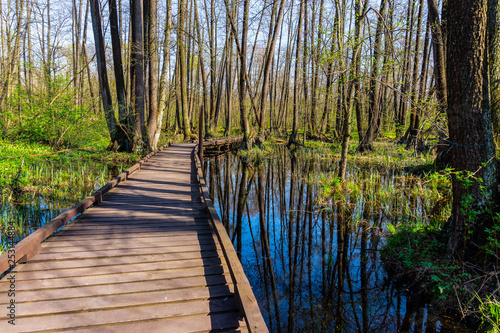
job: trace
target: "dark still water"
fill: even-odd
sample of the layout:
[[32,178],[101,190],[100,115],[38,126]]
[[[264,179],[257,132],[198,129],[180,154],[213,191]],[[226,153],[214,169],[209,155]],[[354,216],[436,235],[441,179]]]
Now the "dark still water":
[[[387,216],[396,207],[417,219],[422,219],[422,213],[431,203],[421,199],[396,193],[396,189],[413,186],[406,178],[395,175],[394,171],[374,172],[351,167],[348,180],[353,188],[351,195],[341,200],[332,199],[319,201],[320,193],[324,188],[322,180],[333,174],[337,167],[337,161],[322,160],[308,152],[300,151],[293,154],[283,147],[278,147],[272,156],[258,163],[248,163],[234,154],[225,155],[210,159],[205,165],[210,194],[235,246],[269,328],[273,332],[466,332],[458,325],[435,313],[432,308],[420,303],[401,288],[390,282],[380,260],[379,250],[383,246],[387,222],[396,223]],[[394,198],[375,205],[371,201],[368,186],[373,180],[380,185],[377,191],[388,191]]]

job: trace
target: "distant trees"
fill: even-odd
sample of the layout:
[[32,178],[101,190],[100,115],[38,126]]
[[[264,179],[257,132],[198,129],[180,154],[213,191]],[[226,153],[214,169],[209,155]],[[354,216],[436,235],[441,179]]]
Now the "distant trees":
[[[372,2],[363,0],[296,0],[267,2],[224,0],[199,1],[111,0],[106,4],[99,0],[72,0],[65,16],[65,4],[16,0],[0,4],[0,127],[3,138],[27,137],[61,146],[91,131],[78,128],[93,128],[102,135],[107,130],[113,148],[120,150],[155,149],[163,131],[192,140],[197,121],[196,110],[204,104],[207,135],[229,134],[244,135],[244,147],[249,147],[259,135],[262,139],[269,133],[276,133],[299,145],[306,138],[334,140],[345,144],[347,150],[354,140],[360,152],[373,150],[375,140],[382,135],[388,135],[410,148],[427,146],[426,140],[440,132],[442,139],[447,135],[443,117],[447,103],[446,56],[446,33],[437,0],[380,1],[372,8]],[[495,131],[499,133],[496,84],[494,79],[490,85]],[[490,77],[498,76],[495,64],[497,53],[491,42],[489,48]],[[93,39],[86,36],[89,15],[95,28]],[[497,31],[496,19],[491,19],[487,25],[491,31]],[[489,17],[496,13],[495,1],[490,0]],[[489,33],[493,41],[497,34]]]

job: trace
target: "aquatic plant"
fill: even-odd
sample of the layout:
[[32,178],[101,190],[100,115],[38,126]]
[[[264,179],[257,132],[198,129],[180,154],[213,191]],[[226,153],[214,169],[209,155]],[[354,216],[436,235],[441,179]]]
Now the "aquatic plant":
[[476,298],[480,303],[479,310],[481,314],[482,323],[483,329],[489,333],[500,333],[500,301],[493,299],[487,295],[484,300],[478,295],[476,293]]

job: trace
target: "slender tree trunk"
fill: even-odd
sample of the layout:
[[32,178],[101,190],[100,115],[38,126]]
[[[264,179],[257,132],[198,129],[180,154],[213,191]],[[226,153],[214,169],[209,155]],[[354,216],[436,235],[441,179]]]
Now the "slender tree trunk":
[[441,109],[441,112],[444,112],[447,106],[447,91],[446,68],[446,61],[443,35],[439,15],[439,8],[436,0],[428,0],[428,17],[432,32],[432,41],[434,64],[434,74],[436,78],[436,91],[438,103]]
[[403,131],[406,125],[406,118],[407,106],[408,102],[406,97],[410,88],[410,81],[409,70],[411,63],[411,54],[413,30],[414,11],[415,3],[413,0],[409,0],[408,5],[406,28],[405,39],[404,54],[403,59],[403,66],[401,72],[401,93],[399,97],[399,106],[396,111],[396,136],[399,137],[403,134]]
[[269,85],[269,79],[272,60],[274,59],[274,52],[278,34],[281,24],[283,16],[286,0],[281,0],[280,3],[278,13],[272,32],[269,37],[268,43],[266,49],[267,50],[266,55],[264,66],[263,79],[261,96],[260,113],[260,117],[259,132],[261,136],[265,136],[265,110],[267,97],[267,93]]
[[[229,21],[229,16],[226,16],[226,43],[227,45],[226,60],[228,63],[228,67],[226,71],[226,120],[225,131],[224,136],[231,136],[231,124],[232,102],[233,74],[233,44],[234,40],[230,22]],[[233,8],[233,3],[231,3],[231,8]]]
[[149,102],[148,125],[148,130],[150,149],[154,151],[157,147],[159,135],[156,135],[158,128],[161,128],[161,122],[158,106],[159,100],[158,67],[158,49],[159,45],[157,31],[157,0],[149,0],[149,12],[148,33],[148,42],[149,74],[148,76],[149,80]]
[[239,85],[239,97],[240,119],[241,129],[243,133],[243,139],[241,145],[241,149],[250,149],[252,144],[250,136],[250,125],[248,120],[247,109],[245,103],[246,90],[245,83],[246,64],[247,44],[248,27],[249,5],[249,0],[244,0],[244,4],[242,34],[241,43],[240,62]]
[[193,137],[190,130],[190,123],[188,115],[187,83],[186,53],[185,52],[185,33],[184,31],[185,27],[186,9],[185,0],[179,0],[179,10],[177,26],[177,44],[179,59],[179,65],[178,72],[180,83],[180,87],[181,111],[183,123],[182,122],[184,136],[184,140],[190,139]]
[[375,131],[380,117],[380,110],[379,99],[380,85],[378,81],[379,73],[380,50],[382,39],[382,32],[386,0],[382,0],[380,6],[379,15],[377,22],[373,52],[372,71],[370,80],[369,93],[368,122],[368,127],[366,133],[363,137],[358,148],[360,152],[373,150],[373,143]]
[[96,56],[100,90],[106,122],[111,139],[111,143],[115,141],[116,131],[116,120],[114,114],[111,95],[108,81],[106,64],[104,39],[102,34],[100,8],[98,0],[90,0],[91,14],[93,29],[94,39],[96,47]]
[[355,9],[355,29],[354,33],[353,60],[354,62],[351,67],[350,77],[353,78],[349,85],[347,94],[348,98],[344,119],[343,130],[343,136],[341,156],[339,166],[338,177],[343,181],[345,181],[347,166],[347,157],[351,133],[351,117],[353,101],[354,100],[353,96],[356,89],[354,89],[359,80],[361,61],[361,50],[362,44],[361,33],[361,29],[365,11],[367,6],[368,0],[366,0],[362,8],[361,4],[361,0],[355,0],[354,11]]
[[140,147],[148,147],[148,143],[143,141],[146,138],[145,133],[145,93],[146,93],[144,77],[144,49],[143,0],[132,0],[131,5],[131,28],[132,32],[131,59],[131,69],[133,92],[131,100],[134,112],[134,145],[136,149]]
[[422,113],[422,106],[424,99],[425,90],[427,79],[427,73],[429,57],[429,24],[427,24],[425,37],[424,42],[423,59],[420,77],[419,82],[418,93],[416,94],[414,110],[414,117],[413,126],[410,132],[410,145],[414,145],[416,149],[420,140],[420,124]]
[[288,141],[288,145],[297,144],[298,142],[298,138],[299,104],[299,93],[298,89],[299,83],[299,69],[301,57],[301,48],[302,26],[304,7],[304,2],[307,0],[300,0],[299,14],[297,32],[296,48],[295,65],[294,76],[293,99],[294,104],[293,109],[293,122],[292,133],[291,133]]
[[122,57],[121,44],[119,32],[117,9],[116,0],[109,0],[110,20],[110,27],[112,43],[114,69],[118,103],[118,117],[119,125],[117,128],[117,138],[119,147],[118,150],[131,152],[132,148],[131,132],[128,126],[128,107],[126,101],[125,81],[123,71]]
[[[203,52],[202,45],[201,28],[200,28],[198,12],[197,4],[195,1],[194,6],[195,13],[194,14],[195,24],[198,42],[198,54],[200,63],[198,65],[201,71],[202,82],[203,90],[202,94],[203,96],[204,111],[206,114],[210,105],[209,102],[208,92],[207,77],[205,72],[205,68],[204,64],[202,50]],[[211,135],[210,133],[206,133],[207,135]],[[209,118],[206,122],[211,120]]]
[[[169,104],[168,104],[170,92],[169,81],[169,77],[168,73],[170,68],[170,44],[171,40],[172,18],[172,0],[167,0],[166,9],[166,19],[164,31],[163,52],[162,70],[161,71],[159,92],[158,119],[156,129],[154,129],[154,142],[158,143],[161,132],[163,116],[165,111],[169,109]],[[168,127],[169,121],[168,114],[167,112],[166,127]]]
[[318,97],[319,73],[321,57],[321,47],[323,31],[323,24],[324,0],[321,0],[320,5],[319,12],[319,16],[318,29],[316,42],[315,44],[313,40],[313,44],[314,50],[312,55],[313,57],[313,71],[312,94],[311,110],[310,119],[310,130],[313,137],[317,135],[317,111]]
[[325,122],[328,122],[328,119],[331,112],[330,107],[332,94],[334,74],[334,66],[335,62],[333,58],[336,51],[336,45],[337,41],[336,37],[338,32],[339,26],[339,13],[338,6],[335,6],[335,16],[333,28],[332,39],[329,54],[328,52],[329,59],[326,74],[325,101],[323,113],[320,122],[320,131],[326,131],[326,126]]
[[415,120],[417,109],[417,103],[418,71],[420,55],[420,39],[422,22],[423,4],[423,0],[420,0],[418,6],[417,25],[415,47],[413,65],[410,93],[409,93],[411,101],[410,105],[411,107],[410,119],[410,123],[406,132],[403,136],[400,141],[402,143],[406,143],[409,145],[414,145],[417,143],[412,141],[412,131],[415,125]]

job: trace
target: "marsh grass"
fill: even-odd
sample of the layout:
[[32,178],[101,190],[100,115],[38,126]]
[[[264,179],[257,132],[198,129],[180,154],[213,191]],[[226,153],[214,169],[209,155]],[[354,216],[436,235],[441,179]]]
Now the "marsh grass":
[[500,333],[500,303],[498,300],[492,299],[487,295],[484,300],[476,294],[476,297],[480,304],[479,309],[481,314],[482,324],[483,330],[489,333]]
[[0,205],[3,229],[1,244],[1,251],[5,250],[5,231],[9,223],[14,226],[18,241],[46,223],[66,209],[79,202],[136,162],[141,156],[108,152],[101,146],[102,150],[74,150],[59,154],[55,154],[50,148],[42,145],[2,142],[0,150],[0,182],[2,198]]
[[[308,176],[308,181],[319,185],[322,191],[317,199],[317,206],[321,208],[342,205],[354,223],[363,218],[375,216],[396,226],[412,223],[444,223],[450,213],[451,205],[451,192],[450,169],[438,170],[433,164],[434,157],[429,154],[417,154],[391,142],[375,142],[375,152],[368,154],[356,153],[357,144],[351,145],[346,179],[344,183],[335,175],[340,157],[340,144],[315,141],[307,141],[305,145],[288,152],[291,154],[295,153],[321,167]],[[259,147],[237,153],[251,162],[255,162],[272,157],[278,146],[283,146],[284,140],[273,138]]]

